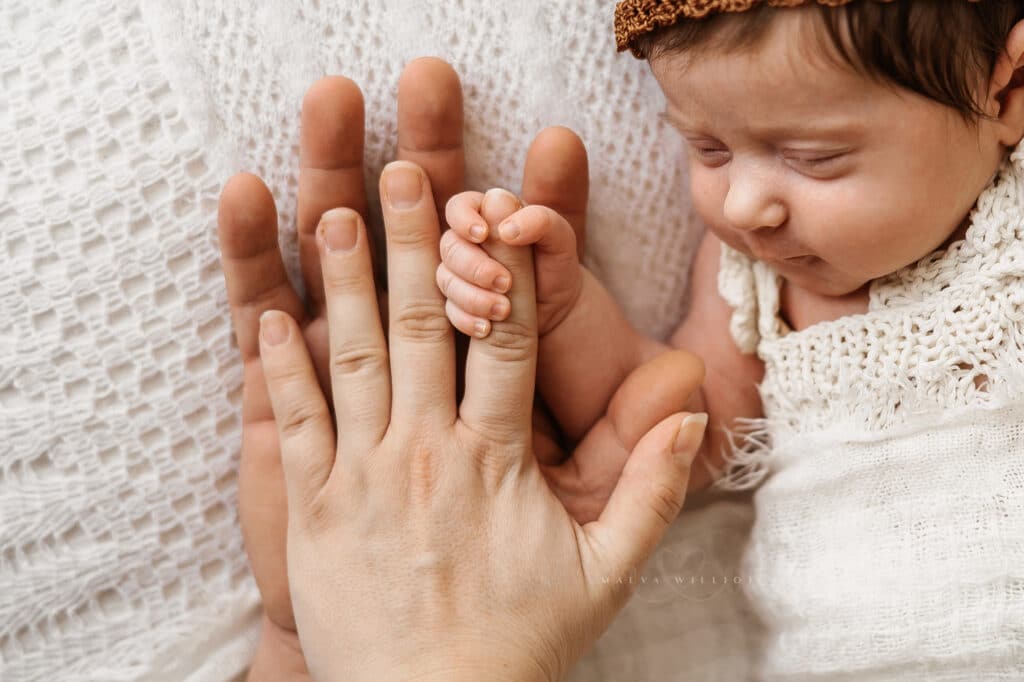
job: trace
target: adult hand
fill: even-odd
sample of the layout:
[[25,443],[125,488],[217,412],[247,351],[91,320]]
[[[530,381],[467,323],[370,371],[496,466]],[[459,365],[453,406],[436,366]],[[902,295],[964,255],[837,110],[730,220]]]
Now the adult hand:
[[512,316],[495,324],[489,337],[469,343],[463,402],[456,406],[454,335],[444,313],[444,299],[433,285],[440,232],[429,180],[416,164],[395,162],[382,175],[381,194],[387,237],[390,324],[387,341],[379,318],[366,228],[358,213],[344,208],[326,213],[317,231],[328,321],[333,418],[298,323],[285,313],[270,310],[261,317],[260,352],[280,439],[288,502],[288,571],[296,622],[312,678],[327,680],[434,679],[558,680],[606,627],[632,591],[630,577],[640,569],[683,504],[691,461],[704,434],[702,419],[683,426],[684,413],[664,419],[639,441],[600,520],[579,526],[546,484],[532,448],[531,428],[537,337],[531,250],[495,245],[496,256],[513,272]]
[[[244,365],[242,446],[239,479],[239,511],[247,552],[264,604],[263,636],[250,673],[250,680],[303,679],[306,670],[295,628],[285,562],[287,515],[278,439],[259,356],[258,319],[266,309],[286,310],[301,326],[322,385],[328,388],[326,307],[314,232],[323,211],[347,205],[366,217],[367,198],[363,182],[363,98],[357,86],[346,78],[330,77],[313,84],[303,102],[297,227],[301,267],[308,299],[304,302],[288,280],[279,249],[276,210],[270,193],[258,178],[244,173],[231,179],[222,192],[218,222],[223,266],[236,336]],[[464,189],[463,120],[460,80],[448,64],[429,57],[411,62],[404,71],[398,87],[398,157],[417,162],[429,177],[437,205],[443,207],[449,196]],[[587,160],[581,141],[565,128],[542,131],[528,151],[522,190],[528,201],[554,206],[572,222],[582,249],[587,198]]]

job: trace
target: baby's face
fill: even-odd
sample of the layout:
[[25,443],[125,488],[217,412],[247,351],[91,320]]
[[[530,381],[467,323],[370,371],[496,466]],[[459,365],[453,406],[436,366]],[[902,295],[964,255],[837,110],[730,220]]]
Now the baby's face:
[[749,53],[693,52],[657,57],[650,65],[668,100],[667,117],[685,138],[688,149],[692,199],[700,216],[721,240],[741,252],[770,264],[779,274],[800,287],[829,297],[859,290],[865,283],[912,263],[943,245],[961,227],[976,199],[997,170],[1005,150],[990,122],[967,125],[954,110],[912,92],[874,83],[821,57],[807,39],[804,11],[782,10],[762,45]]

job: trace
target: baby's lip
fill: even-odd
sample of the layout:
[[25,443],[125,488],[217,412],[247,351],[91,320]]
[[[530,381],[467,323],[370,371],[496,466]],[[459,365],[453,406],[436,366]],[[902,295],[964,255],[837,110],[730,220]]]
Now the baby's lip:
[[812,257],[811,254],[783,255],[780,253],[774,253],[770,252],[766,253],[762,252],[761,257],[765,260],[770,260],[779,262],[784,261],[798,260]]
[[781,260],[784,262],[795,265],[810,265],[818,260],[816,256],[809,254],[808,255],[788,257]]
[[779,262],[804,258],[810,255],[805,252],[801,252],[790,246],[780,242],[776,244],[769,244],[771,240],[767,240],[754,238],[748,238],[746,241],[750,252],[755,258],[763,260],[770,260]]

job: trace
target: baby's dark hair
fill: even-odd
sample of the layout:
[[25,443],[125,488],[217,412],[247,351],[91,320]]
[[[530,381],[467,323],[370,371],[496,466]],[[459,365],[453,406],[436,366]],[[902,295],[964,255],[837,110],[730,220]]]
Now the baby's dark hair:
[[[987,81],[1011,29],[1024,15],[1024,0],[982,0],[978,3],[959,0],[897,0],[891,3],[859,0],[839,7],[815,4],[807,9],[816,12],[816,38],[825,56],[873,80],[895,84],[955,109],[967,122],[974,123],[987,116],[977,98],[980,85]],[[701,47],[731,52],[756,47],[766,34],[773,18],[783,11],[794,11],[760,4],[748,11],[736,14],[715,14],[700,20],[682,19],[675,24],[636,37],[631,45],[637,54],[648,60]]]

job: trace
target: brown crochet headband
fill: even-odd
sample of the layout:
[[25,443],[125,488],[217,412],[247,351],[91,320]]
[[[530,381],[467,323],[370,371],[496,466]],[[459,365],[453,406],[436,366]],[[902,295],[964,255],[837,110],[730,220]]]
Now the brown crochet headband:
[[[615,11],[615,34],[618,51],[631,50],[634,55],[639,58],[643,56],[632,44],[637,37],[663,27],[673,25],[682,18],[691,19],[700,19],[712,13],[737,13],[747,11],[760,2],[776,7],[793,7],[805,4],[805,0],[624,0],[617,3]],[[820,4],[835,7],[847,4],[853,0],[813,0]],[[890,2],[893,0],[876,0],[883,2]],[[981,0],[967,0],[972,3]]]

